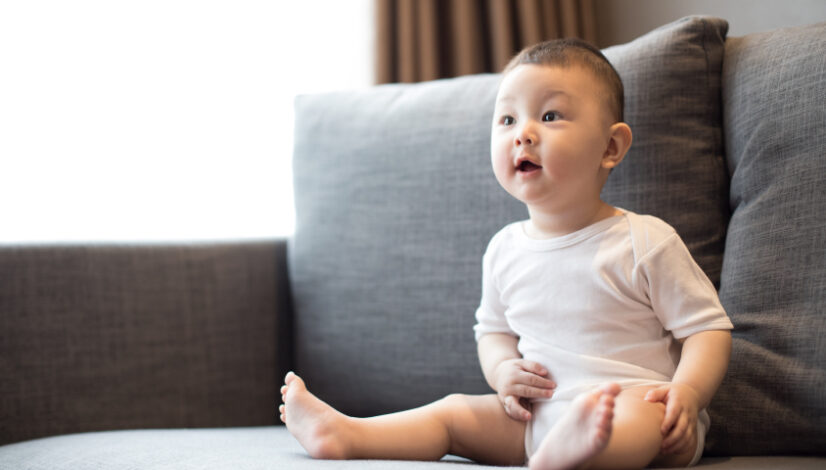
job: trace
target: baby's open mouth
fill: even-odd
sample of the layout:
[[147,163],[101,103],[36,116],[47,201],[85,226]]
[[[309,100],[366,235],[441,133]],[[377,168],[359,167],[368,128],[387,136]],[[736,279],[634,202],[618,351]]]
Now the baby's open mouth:
[[527,160],[524,160],[518,165],[517,170],[521,172],[528,172],[541,169],[541,166],[535,164]]

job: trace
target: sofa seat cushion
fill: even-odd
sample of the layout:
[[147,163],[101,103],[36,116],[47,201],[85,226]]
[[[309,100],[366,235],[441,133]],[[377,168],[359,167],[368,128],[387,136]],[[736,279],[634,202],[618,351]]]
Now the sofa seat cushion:
[[[229,428],[108,431],[65,435],[28,441],[0,447],[0,469],[29,470],[114,470],[122,469],[161,470],[184,470],[188,469],[211,470],[282,470],[315,468],[358,469],[364,468],[413,470],[427,468],[446,470],[467,469],[467,460],[448,455],[442,462],[369,461],[331,462],[311,459],[284,426]],[[481,466],[473,468],[500,468]]]
[[[478,465],[468,466],[468,461],[450,455],[438,462],[389,461],[385,460],[323,461],[310,459],[284,426],[264,427],[207,429],[143,430],[113,431],[65,435],[0,446],[0,469],[29,470],[184,470],[188,469],[211,470],[292,470],[320,469],[355,470],[365,469],[442,470],[496,469],[501,467]],[[704,459],[699,465],[710,470],[773,470],[778,468],[808,470],[822,469],[826,463],[824,458],[763,457]]]
[[0,447],[0,468],[23,470],[72,469],[76,470],[159,469],[185,469],[189,468],[210,469],[258,469],[273,468],[272,462],[277,459],[281,464],[278,468],[298,468],[307,463],[307,456],[282,425],[265,427],[246,427],[219,429],[129,430],[70,434],[27,441]]
[[[481,260],[490,238],[507,223],[527,218],[527,209],[498,186],[490,166],[490,131],[499,75],[480,75],[409,85],[386,85],[366,90],[299,97],[297,101],[294,157],[296,232],[288,251],[294,307],[296,368],[315,394],[347,414],[365,416],[412,408],[453,393],[490,393],[480,369],[472,329],[481,291]],[[727,218],[727,177],[722,155],[719,97],[721,65],[727,22],[712,18],[692,17],[664,26],[626,45],[606,50],[625,81],[628,122],[638,133],[631,153],[610,178],[604,196],[607,201],[632,211],[654,214],[673,224],[713,281],[719,277]]]
[[724,122],[727,133],[727,160],[732,175],[730,200],[733,213],[729,228],[720,297],[734,324],[734,350],[727,377],[713,404],[712,410],[711,450],[717,454],[826,453],[826,238],[826,53],[826,23],[728,39],[723,74]]

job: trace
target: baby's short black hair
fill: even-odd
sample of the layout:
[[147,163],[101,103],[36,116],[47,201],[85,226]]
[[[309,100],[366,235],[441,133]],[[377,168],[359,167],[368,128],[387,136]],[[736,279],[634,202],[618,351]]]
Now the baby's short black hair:
[[565,67],[576,65],[583,67],[592,73],[605,87],[607,105],[616,122],[622,122],[624,118],[624,88],[618,73],[613,66],[598,48],[585,41],[574,38],[565,38],[545,41],[526,48],[514,57],[504,69],[502,73],[506,74],[518,66],[525,64]]

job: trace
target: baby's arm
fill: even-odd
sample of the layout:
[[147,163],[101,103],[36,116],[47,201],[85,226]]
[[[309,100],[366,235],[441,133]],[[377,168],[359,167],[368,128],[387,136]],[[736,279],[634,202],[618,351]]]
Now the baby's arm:
[[685,451],[690,444],[690,438],[696,428],[697,413],[708,406],[722,381],[728,366],[731,352],[731,333],[727,330],[713,330],[697,333],[685,339],[679,364],[671,383],[653,390],[646,395],[646,400],[653,402],[663,402],[666,406],[666,413],[661,430],[665,437],[662,448],[664,453],[679,453]]
[[496,391],[500,401],[509,416],[514,419],[524,421],[530,420],[531,414],[521,399],[540,398],[550,398],[556,385],[549,379],[549,372],[542,366],[536,362],[524,360],[517,348],[518,338],[508,334],[498,333],[489,333],[481,337],[478,342],[478,352],[484,375],[489,385]]

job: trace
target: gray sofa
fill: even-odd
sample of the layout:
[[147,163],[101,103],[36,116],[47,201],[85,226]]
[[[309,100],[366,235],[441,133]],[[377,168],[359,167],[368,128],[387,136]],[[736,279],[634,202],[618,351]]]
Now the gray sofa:
[[[489,129],[498,75],[479,75],[412,85],[387,85],[360,91],[300,97],[297,101],[294,164],[298,229],[290,240],[125,244],[20,244],[0,246],[0,469],[82,469],[469,468],[465,462],[312,461],[277,420],[278,387],[286,370],[297,370],[316,394],[348,414],[365,416],[418,406],[450,393],[489,393],[476,359],[472,328],[480,290],[481,256],[489,239],[503,224],[526,217],[525,209],[498,187],[489,168]],[[826,23],[726,39],[727,23],[715,18],[691,17],[665,26],[632,42],[605,50],[626,83],[626,117],[636,135],[632,151],[610,178],[603,198],[620,207],[661,217],[675,226],[715,285],[735,325],[730,371],[711,407],[712,424],[702,465],[719,469],[826,468],[826,80]]]

